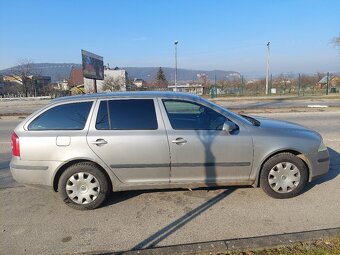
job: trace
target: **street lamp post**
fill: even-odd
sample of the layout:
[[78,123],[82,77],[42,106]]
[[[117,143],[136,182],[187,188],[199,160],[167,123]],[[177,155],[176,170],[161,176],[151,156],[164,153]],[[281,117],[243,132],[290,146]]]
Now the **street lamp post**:
[[266,89],[265,94],[268,95],[268,89],[269,85],[268,87],[269,79],[269,65],[270,49],[270,42],[268,42],[267,45],[267,59],[266,74]]
[[177,49],[178,41],[176,41],[174,42],[175,50],[175,91],[177,91]]

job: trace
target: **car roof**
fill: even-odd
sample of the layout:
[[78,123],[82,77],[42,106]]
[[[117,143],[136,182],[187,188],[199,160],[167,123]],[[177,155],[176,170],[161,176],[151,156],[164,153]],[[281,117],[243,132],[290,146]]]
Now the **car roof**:
[[148,91],[134,91],[132,92],[117,92],[101,93],[97,93],[80,95],[72,96],[68,96],[57,98],[52,100],[51,103],[74,101],[79,101],[97,99],[123,98],[157,98],[162,97],[160,98],[179,99],[189,99],[196,101],[202,99],[197,95],[189,93],[174,92]]

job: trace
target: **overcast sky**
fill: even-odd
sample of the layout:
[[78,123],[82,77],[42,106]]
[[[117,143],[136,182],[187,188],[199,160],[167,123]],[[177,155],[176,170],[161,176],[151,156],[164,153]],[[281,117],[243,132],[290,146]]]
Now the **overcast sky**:
[[271,41],[271,52],[270,61],[272,73],[291,72],[331,72],[340,71],[340,51],[330,43],[333,37],[340,36],[340,1],[321,0],[317,1],[310,0],[264,1],[255,0],[243,1],[211,0],[126,0],[122,1],[56,0],[47,1],[27,0],[6,0],[0,2],[0,69],[8,68],[19,63],[21,59],[30,59],[36,63],[44,62],[57,63],[67,62],[81,63],[81,48],[105,57],[103,61],[111,66],[150,67],[174,67],[174,41],[178,40],[178,68],[213,70],[217,69],[238,71],[245,74],[265,73],[267,42]]

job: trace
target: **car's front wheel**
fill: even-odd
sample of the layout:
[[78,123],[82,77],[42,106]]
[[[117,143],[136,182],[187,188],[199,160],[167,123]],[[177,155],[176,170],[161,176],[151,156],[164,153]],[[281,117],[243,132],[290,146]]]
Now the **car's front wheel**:
[[306,166],[302,160],[295,155],[291,153],[280,153],[275,155],[266,161],[262,168],[260,178],[260,186],[269,196],[280,199],[293,197],[301,193],[304,187],[307,182],[308,175],[308,171]]
[[64,171],[59,180],[58,187],[58,191],[62,199],[67,205],[71,207],[79,210],[83,210],[94,209],[100,206],[105,200],[108,195],[109,189],[108,181],[106,177],[98,168],[95,164],[88,162],[81,162],[70,166]]

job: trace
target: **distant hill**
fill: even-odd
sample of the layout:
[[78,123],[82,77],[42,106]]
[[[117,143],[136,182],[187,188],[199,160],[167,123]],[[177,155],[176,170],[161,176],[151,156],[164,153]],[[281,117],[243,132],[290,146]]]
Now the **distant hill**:
[[[33,63],[32,66],[32,73],[37,75],[50,76],[53,83],[54,82],[65,79],[68,79],[72,67],[80,68],[82,64],[70,63]],[[209,80],[213,81],[216,75],[216,80],[224,80],[239,75],[239,73],[234,71],[212,70],[214,71],[199,70],[181,69],[177,69],[177,78],[179,82],[184,82],[195,81],[198,79],[198,75],[203,74],[207,75]],[[159,67],[121,67],[128,72],[128,74],[131,79],[137,78],[146,80],[147,81],[154,80],[158,71]],[[168,81],[173,81],[175,74],[175,69],[167,67],[162,67]],[[18,69],[18,65],[7,69],[0,70],[0,74],[9,74],[13,73]]]
[[[81,65],[80,64],[70,63],[35,63],[33,64],[32,65],[32,73],[36,75],[50,76],[53,83],[54,82],[59,81],[64,79],[68,79],[72,67],[81,67]],[[15,66],[7,69],[1,70],[0,69],[0,74],[8,74],[15,73],[16,70],[18,70],[19,66]]]

